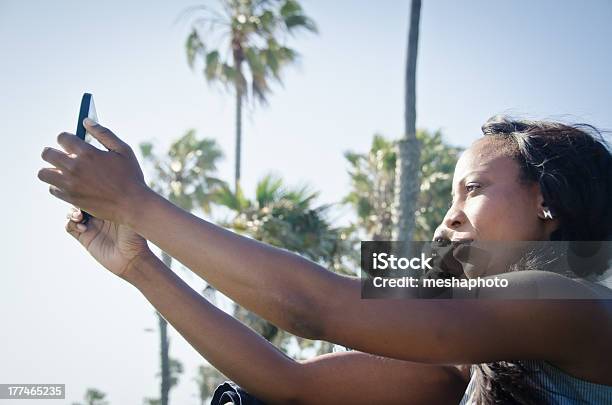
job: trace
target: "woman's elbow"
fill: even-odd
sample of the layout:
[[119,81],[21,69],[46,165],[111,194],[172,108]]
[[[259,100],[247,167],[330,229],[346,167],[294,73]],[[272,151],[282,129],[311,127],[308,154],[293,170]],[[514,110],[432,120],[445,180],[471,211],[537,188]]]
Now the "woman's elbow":
[[325,335],[324,324],[324,314],[319,310],[317,305],[313,305],[303,304],[305,305],[293,306],[287,315],[287,331],[292,334],[300,337],[312,340],[322,340]]

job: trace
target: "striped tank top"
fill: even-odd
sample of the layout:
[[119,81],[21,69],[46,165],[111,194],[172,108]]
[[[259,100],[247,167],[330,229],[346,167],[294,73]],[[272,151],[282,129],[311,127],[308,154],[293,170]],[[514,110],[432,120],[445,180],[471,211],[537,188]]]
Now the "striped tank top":
[[[533,379],[535,384],[542,389],[545,404],[558,405],[572,405],[576,404],[585,405],[599,405],[608,404],[612,405],[612,386],[604,385],[593,383],[573,377],[549,363],[540,361],[527,361],[522,362],[526,367],[533,371]],[[476,383],[473,366],[471,370],[471,378],[460,405],[474,404],[478,403],[472,397],[476,387]]]

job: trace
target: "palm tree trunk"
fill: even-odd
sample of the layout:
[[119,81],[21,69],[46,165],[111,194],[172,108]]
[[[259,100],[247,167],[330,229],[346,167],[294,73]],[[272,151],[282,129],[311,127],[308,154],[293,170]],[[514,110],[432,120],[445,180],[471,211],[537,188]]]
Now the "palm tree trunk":
[[243,96],[242,91],[238,85],[236,88],[236,137],[235,162],[235,193],[237,194],[239,189],[241,174],[241,150],[242,116],[242,108]]
[[419,172],[420,146],[416,136],[416,70],[418,46],[421,0],[411,0],[411,13],[408,37],[406,68],[405,97],[405,130],[404,137],[398,142],[398,157],[396,169],[396,185],[394,219],[395,240],[411,241],[414,229],[414,214],[419,191]]
[[[158,311],[157,314],[159,322],[160,334],[160,345],[161,367],[161,380],[160,393],[161,405],[168,405],[169,401],[170,381],[170,372],[169,349],[170,343],[167,331],[167,322]],[[172,262],[172,257],[162,251],[162,259],[165,265],[169,268],[171,268]]]
[[406,65],[405,90],[405,137],[410,138],[416,139],[416,74],[419,30],[420,20],[421,0],[412,0],[411,5],[411,13],[408,42]]

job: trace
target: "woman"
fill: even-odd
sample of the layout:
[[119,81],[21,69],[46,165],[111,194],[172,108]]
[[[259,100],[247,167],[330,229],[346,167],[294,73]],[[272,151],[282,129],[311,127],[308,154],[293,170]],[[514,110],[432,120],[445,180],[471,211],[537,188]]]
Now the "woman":
[[[61,133],[57,139],[66,152],[46,147],[42,158],[55,167],[40,169],[39,178],[50,184],[50,193],[94,215],[85,225],[78,209],[71,216],[66,228],[103,266],[135,286],[210,363],[256,397],[275,403],[458,403],[463,396],[465,401],[499,403],[560,403],[612,401],[612,291],[598,284],[537,270],[511,272],[499,265],[488,272],[511,281],[510,285],[535,286],[539,294],[522,298],[579,296],[585,300],[360,300],[360,280],[334,274],[299,256],[238,235],[189,214],[152,192],[146,185],[132,149],[109,130],[86,119],[85,126],[109,151],[98,151],[71,134]],[[496,116],[483,126],[484,137],[475,142],[459,159],[453,179],[453,202],[433,239],[459,241],[610,240],[612,225],[612,157],[592,127],[543,122],[518,122]],[[246,327],[213,306],[185,284],[148,250],[146,239],[154,243],[232,299],[280,327],[302,337],[329,341],[351,347],[358,351],[329,354],[298,363],[290,359]],[[605,265],[580,270],[582,277],[605,272]]]

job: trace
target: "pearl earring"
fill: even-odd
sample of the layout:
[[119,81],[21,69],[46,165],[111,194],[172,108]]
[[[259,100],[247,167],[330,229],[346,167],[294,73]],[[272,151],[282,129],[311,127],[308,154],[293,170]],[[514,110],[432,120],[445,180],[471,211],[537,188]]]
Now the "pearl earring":
[[553,219],[553,217],[549,209],[545,209],[544,211],[543,209],[544,219]]

